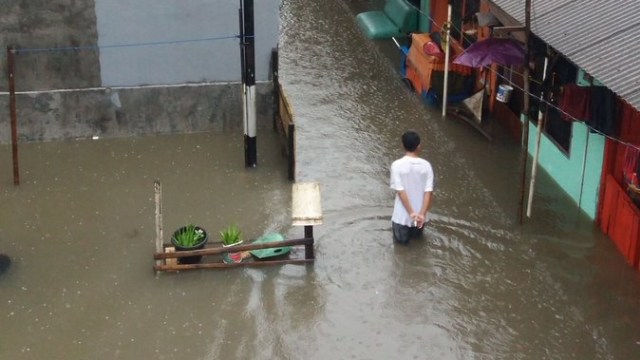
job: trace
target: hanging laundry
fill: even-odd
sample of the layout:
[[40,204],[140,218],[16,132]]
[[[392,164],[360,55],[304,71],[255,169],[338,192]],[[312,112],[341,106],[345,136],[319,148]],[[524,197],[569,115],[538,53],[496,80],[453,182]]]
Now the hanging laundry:
[[558,107],[564,112],[561,117],[563,120],[570,121],[578,120],[585,121],[590,121],[591,109],[590,105],[591,91],[589,87],[581,87],[574,83],[564,84]]
[[590,118],[587,122],[592,128],[609,136],[617,136],[618,130],[618,122],[616,118],[616,95],[606,87],[602,86],[592,86],[591,89],[590,105],[591,111]]
[[625,150],[623,170],[623,175],[627,184],[628,185],[632,185],[637,188],[639,187],[637,174],[639,164],[638,160],[640,157],[640,151],[638,148],[631,146],[627,146]]
[[640,113],[628,103],[620,98],[618,97],[617,104],[619,115],[618,117],[620,125],[619,134],[622,141],[631,143],[640,146]]

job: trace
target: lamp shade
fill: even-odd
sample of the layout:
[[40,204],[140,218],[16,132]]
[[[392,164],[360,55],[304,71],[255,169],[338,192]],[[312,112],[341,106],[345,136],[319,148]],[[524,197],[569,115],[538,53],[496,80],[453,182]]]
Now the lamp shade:
[[321,206],[320,187],[318,183],[314,182],[302,182],[293,184],[292,193],[292,225],[297,226],[318,225],[322,224],[323,220]]

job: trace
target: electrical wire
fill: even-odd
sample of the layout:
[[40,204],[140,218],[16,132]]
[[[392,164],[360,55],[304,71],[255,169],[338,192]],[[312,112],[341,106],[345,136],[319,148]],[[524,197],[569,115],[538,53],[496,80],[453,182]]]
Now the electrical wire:
[[[636,145],[634,144],[604,133],[585,122],[584,121],[585,126],[592,132],[596,133],[620,144],[640,150],[640,145]],[[564,111],[554,104],[551,103],[541,97],[529,92],[526,93],[533,98],[536,99],[547,106],[553,108],[573,121],[583,122],[583,119],[578,119]],[[490,67],[486,66],[484,68],[494,73],[499,77],[507,81],[509,85],[520,90],[524,93],[524,89],[522,87],[518,86],[504,76]],[[423,11],[412,4],[408,4],[412,7],[420,14],[429,20],[434,25],[438,26],[438,23],[430,16]],[[469,40],[468,34],[466,34],[453,24],[449,25],[458,31],[465,38]],[[516,74],[523,78],[525,74],[511,70],[511,72]],[[535,83],[542,85],[542,82],[530,78],[529,80]],[[533,9],[534,13],[535,16],[535,9]]]
[[[70,46],[43,48],[22,48],[10,49],[15,54],[19,54],[26,55],[34,53],[49,52],[55,52],[78,51],[107,49],[133,47],[155,46],[199,42],[206,42],[233,39],[240,39],[241,35],[230,35],[205,38],[197,38],[167,41],[161,41],[141,43],[119,44],[104,45]],[[202,82],[200,83],[168,84],[156,85],[122,86],[117,85],[104,87],[94,87],[66,89],[15,91],[15,95],[29,95],[46,93],[82,92],[125,89],[158,88],[200,86],[208,86],[212,85],[229,84],[226,82],[222,83],[218,82]],[[0,91],[0,97],[11,94],[6,91]],[[255,38],[255,34],[251,36],[245,36],[245,38]]]
[[[552,108],[556,110],[563,115],[573,121],[579,122],[583,122],[586,127],[591,131],[603,136],[611,140],[626,146],[632,147],[636,149],[640,150],[640,146],[623,140],[610,135],[606,134],[583,121],[583,119],[579,119],[573,116],[557,106],[541,97],[529,92],[528,93],[529,96],[539,101],[546,106]],[[507,81],[509,85],[525,93],[523,88],[517,85],[508,79],[503,75],[494,70],[489,67],[484,67],[494,73],[499,77]]]
[[[83,51],[86,50],[95,50],[119,48],[155,46],[200,42],[207,42],[231,39],[239,39],[241,35],[231,35],[225,36],[203,38],[198,38],[178,40],[135,43],[123,44],[94,45],[78,46],[68,46],[44,48],[18,48],[12,50],[17,54],[26,53],[49,52]],[[256,36],[246,36],[246,38],[254,37]]]
[[[140,47],[179,44],[197,42],[205,42],[223,40],[240,38],[240,35],[231,35],[215,37],[178,40],[123,44],[98,45],[78,46],[72,46],[44,48],[30,48],[14,49],[15,54],[26,53],[47,52],[70,51],[95,50],[132,47]],[[585,122],[585,124],[591,131],[599,134],[613,141],[615,141],[623,145],[632,147],[640,150],[640,146],[635,145],[604,133],[599,130],[594,128]],[[572,120],[582,122],[582,119],[578,119],[567,113],[555,105],[528,91],[528,95],[546,105],[555,109]],[[518,86],[501,74],[490,67],[484,67],[499,77],[507,81],[510,85],[524,93],[524,89]],[[418,13],[430,21],[434,25],[438,27],[439,23],[429,15],[409,2],[409,6],[413,7]],[[470,39],[461,29],[453,24],[449,25],[461,34],[463,38]],[[511,70],[511,72],[523,77],[524,74]],[[543,84],[535,79],[529,79],[538,84]]]

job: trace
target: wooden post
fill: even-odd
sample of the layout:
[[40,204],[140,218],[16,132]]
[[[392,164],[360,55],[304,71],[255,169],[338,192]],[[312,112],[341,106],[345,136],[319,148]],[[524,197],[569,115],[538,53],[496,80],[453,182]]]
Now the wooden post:
[[273,48],[271,56],[271,70],[273,82],[273,102],[274,106],[273,113],[273,129],[276,130],[278,129],[277,122],[279,117],[280,95],[280,90],[278,70],[278,48]]
[[15,87],[15,51],[12,47],[7,47],[8,78],[9,82],[10,102],[10,112],[11,134],[12,148],[13,170],[13,177],[14,185],[19,185],[20,181],[19,176],[18,149],[17,122],[17,113]]
[[[162,193],[161,184],[159,180],[155,180],[154,184],[155,194],[155,211],[156,233],[156,241],[155,241],[157,253],[163,252],[163,235],[162,212]],[[155,261],[157,266],[162,266],[163,260],[159,259]]]
[[524,89],[523,94],[524,98],[523,109],[521,116],[522,126],[522,137],[521,141],[522,153],[522,168],[520,190],[520,197],[518,211],[519,224],[523,225],[524,204],[526,180],[528,152],[529,130],[530,94],[530,70],[529,63],[531,55],[530,40],[531,24],[531,0],[525,0],[525,60],[523,76],[524,83],[523,85]]
[[310,239],[312,239],[310,243],[305,244],[305,259],[313,259],[315,258],[314,253],[314,249],[313,230],[313,226],[309,225],[305,225],[307,226],[304,226],[304,234],[305,238]]
[[544,81],[546,80],[546,76],[548,63],[548,59],[546,56],[545,59],[542,78],[543,82],[543,89],[540,98],[541,98],[539,108],[538,115],[538,119],[536,139],[536,145],[532,162],[531,177],[529,185],[529,190],[527,208],[526,213],[527,217],[531,217],[533,195],[535,188],[536,175],[537,171],[537,166],[540,148],[540,144],[541,140],[545,115],[542,110],[543,106],[544,98]]
[[295,181],[295,125],[292,123],[288,123],[288,134],[287,138],[289,151],[288,152],[288,177],[290,181]]
[[[174,266],[178,265],[178,263],[177,258],[168,258],[164,260],[166,266]],[[171,254],[175,253],[175,248],[176,247],[170,246],[165,249],[166,254]],[[161,260],[157,260],[155,265],[162,266],[162,260]]]
[[443,97],[442,112],[442,117],[446,116],[447,99],[448,85],[448,73],[449,69],[450,49],[450,39],[451,19],[451,15],[452,9],[451,5],[448,5],[448,11],[446,27],[445,32],[445,40],[444,44],[445,48],[445,53],[444,76]]

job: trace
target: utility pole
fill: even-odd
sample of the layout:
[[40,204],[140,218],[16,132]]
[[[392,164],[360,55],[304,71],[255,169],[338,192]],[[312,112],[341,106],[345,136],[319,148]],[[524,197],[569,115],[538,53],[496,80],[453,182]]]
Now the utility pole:
[[240,0],[240,8],[239,13],[240,23],[241,55],[242,87],[244,135],[245,163],[245,167],[257,167],[256,117],[255,90],[255,41],[254,18],[254,0]]

